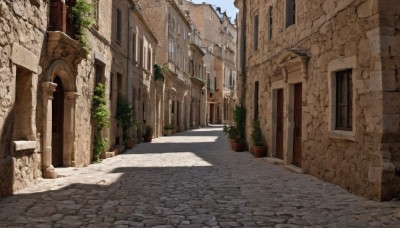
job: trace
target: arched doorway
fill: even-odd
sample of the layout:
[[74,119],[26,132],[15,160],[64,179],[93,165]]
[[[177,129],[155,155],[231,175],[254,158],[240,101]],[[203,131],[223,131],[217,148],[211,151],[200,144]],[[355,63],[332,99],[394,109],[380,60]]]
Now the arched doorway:
[[56,90],[53,94],[52,107],[52,164],[55,167],[63,166],[63,156],[64,150],[63,152],[64,126],[64,88],[61,80],[59,76],[56,76],[53,82],[57,85]]

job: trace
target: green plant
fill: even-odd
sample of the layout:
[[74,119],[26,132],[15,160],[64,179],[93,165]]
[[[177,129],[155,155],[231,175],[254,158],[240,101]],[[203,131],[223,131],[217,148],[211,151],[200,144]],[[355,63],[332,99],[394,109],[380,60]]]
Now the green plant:
[[135,120],[134,122],[135,117],[135,113],[133,109],[130,105],[128,99],[123,95],[119,93],[117,99],[117,109],[116,118],[118,126],[121,126],[123,131],[123,137],[124,143],[128,138],[128,129],[135,125]]
[[263,146],[264,144],[261,129],[260,125],[260,121],[257,119],[253,121],[253,127],[251,137],[253,142],[255,146]]
[[99,82],[94,90],[94,94],[92,102],[92,117],[95,123],[95,133],[93,149],[93,161],[98,162],[100,153],[105,151],[108,144],[107,139],[102,136],[102,129],[109,127],[109,118],[110,114],[107,108],[106,103],[106,99],[105,86]]
[[237,139],[240,141],[245,141],[245,128],[246,112],[245,108],[241,106],[236,106],[233,113],[233,117],[237,131]]
[[85,0],[77,0],[75,5],[72,9],[75,27],[77,31],[78,31],[80,35],[79,39],[82,45],[85,50],[90,51],[91,49],[89,41],[85,29],[89,28],[94,24],[95,20],[93,17],[93,7],[91,3],[89,3]]
[[172,125],[174,124],[167,124],[164,126],[164,130],[172,130],[176,128]]
[[165,71],[163,67],[162,67],[157,64],[152,65],[154,66],[154,80],[155,80],[158,81],[156,80],[164,81],[164,71]]
[[148,136],[148,137],[153,135],[153,128],[150,126],[148,125],[145,127],[144,136]]
[[237,128],[233,125],[225,125],[223,130],[226,135],[227,135],[229,139],[237,139],[238,137],[238,133]]

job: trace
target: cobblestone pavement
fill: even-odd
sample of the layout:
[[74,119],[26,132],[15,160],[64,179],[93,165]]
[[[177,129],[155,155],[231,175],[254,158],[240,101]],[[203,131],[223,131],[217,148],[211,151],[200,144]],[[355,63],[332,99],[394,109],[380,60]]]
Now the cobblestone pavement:
[[174,227],[400,227],[400,201],[394,201],[379,203],[352,195],[341,188],[310,176],[292,173],[279,166],[269,164],[262,159],[253,158],[250,153],[236,153],[231,151],[221,128],[211,127],[154,140],[151,144],[140,144],[127,153],[84,168],[67,168],[59,170],[63,176],[54,180],[42,180],[11,197],[0,199],[0,227],[157,227],[161,228]]

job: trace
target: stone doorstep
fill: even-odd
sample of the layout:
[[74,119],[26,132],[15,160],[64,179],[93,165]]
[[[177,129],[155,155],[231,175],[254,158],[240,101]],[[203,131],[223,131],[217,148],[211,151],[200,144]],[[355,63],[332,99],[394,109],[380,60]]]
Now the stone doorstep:
[[284,168],[295,173],[302,174],[304,174],[304,170],[302,168],[292,165],[284,165]]
[[284,163],[285,162],[281,159],[272,157],[264,157],[263,159],[268,162],[275,165],[283,165]]

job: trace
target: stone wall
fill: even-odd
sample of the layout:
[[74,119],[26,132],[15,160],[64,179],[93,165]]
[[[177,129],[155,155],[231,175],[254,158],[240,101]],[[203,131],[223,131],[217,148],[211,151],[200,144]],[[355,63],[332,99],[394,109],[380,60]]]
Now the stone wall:
[[[20,0],[14,1],[4,1],[0,2],[0,19],[1,23],[0,30],[0,128],[0,196],[9,195],[15,190],[21,189],[41,176],[40,161],[40,139],[37,134],[36,125],[36,100],[33,96],[37,94],[37,82],[41,69],[37,64],[41,55],[45,34],[46,26],[47,4],[39,1],[34,4],[33,3]],[[19,140],[29,141],[30,146],[27,151],[20,150],[17,154],[14,142]],[[16,105],[16,92],[20,95],[30,95],[26,98],[28,103],[23,107]],[[23,86],[23,91],[17,91],[17,80],[22,78],[31,83]],[[21,110],[26,110],[29,116],[22,115]],[[25,126],[18,126],[19,121],[28,124]],[[15,113],[17,108],[20,113]],[[21,96],[20,100],[25,99]]]
[[[246,58],[247,62],[246,79],[247,136],[249,143],[254,109],[254,83],[259,80],[259,114],[265,140],[269,149],[269,156],[275,157],[276,98],[273,92],[277,89],[284,89],[284,165],[290,167],[293,161],[293,87],[295,83],[302,83],[303,88],[302,103],[302,171],[339,185],[354,193],[374,199],[382,200],[392,198],[399,190],[398,185],[385,192],[385,185],[394,186],[398,179],[395,175],[394,168],[389,168],[389,177],[385,177],[386,171],[385,162],[387,154],[382,150],[381,137],[398,131],[398,114],[386,115],[383,104],[383,94],[394,95],[383,92],[395,84],[389,73],[382,71],[385,67],[393,69],[393,61],[385,66],[385,51],[386,27],[380,27],[380,20],[386,22],[392,20],[395,10],[387,13],[388,17],[380,19],[378,1],[371,0],[317,1],[298,0],[297,2],[296,23],[285,29],[285,1],[252,1],[248,2],[246,23],[247,47]],[[353,69],[353,131],[343,134],[334,130],[334,121],[332,89],[332,75],[336,70]],[[253,21],[256,14],[259,14],[259,49],[254,52],[253,39]],[[268,6],[273,6],[272,40],[267,38]],[[242,1],[235,1],[242,11]],[[395,148],[391,143],[392,161]],[[393,107],[395,102],[387,105]],[[396,43],[393,36],[391,40]],[[391,34],[395,34],[393,28]]]

